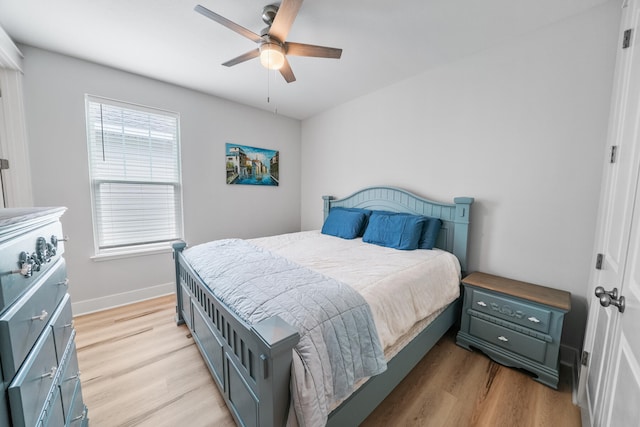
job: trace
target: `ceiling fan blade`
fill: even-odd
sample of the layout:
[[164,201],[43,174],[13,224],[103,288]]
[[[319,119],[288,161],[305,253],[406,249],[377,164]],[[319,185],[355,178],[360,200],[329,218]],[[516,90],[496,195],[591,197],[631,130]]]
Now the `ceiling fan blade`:
[[342,49],[313,45],[297,43],[290,43],[285,43],[286,54],[296,56],[317,57],[338,59],[341,57]]
[[230,67],[246,61],[257,57],[261,54],[259,49],[254,49],[228,61],[222,64],[224,66]]
[[261,37],[257,34],[235,23],[212,11],[201,5],[198,5],[193,9],[197,12],[203,15],[241,35],[257,43],[259,43],[263,41]]
[[288,83],[290,83],[296,81],[296,79],[294,75],[290,65],[288,61],[285,56],[284,64],[283,65],[279,70],[281,74],[287,82]]
[[295,19],[302,4],[303,0],[283,0],[279,8],[273,23],[268,33],[269,36],[275,38],[281,42],[285,41],[288,34]]

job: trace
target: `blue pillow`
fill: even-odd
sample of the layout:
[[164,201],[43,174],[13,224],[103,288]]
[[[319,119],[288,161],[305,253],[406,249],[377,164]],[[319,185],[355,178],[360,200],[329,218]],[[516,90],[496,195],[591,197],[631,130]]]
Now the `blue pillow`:
[[421,237],[419,241],[418,247],[421,249],[433,249],[436,243],[438,236],[440,230],[442,225],[442,221],[439,218],[425,217],[426,221],[423,227]]
[[368,223],[369,218],[372,212],[371,210],[360,208],[359,208],[336,207],[331,209],[331,213],[335,210],[346,210],[344,211],[363,213],[365,216],[363,224],[360,232],[357,237],[362,237],[364,233]]
[[417,249],[422,233],[423,226],[426,221],[425,217],[416,215],[378,211],[373,211],[369,219],[368,225],[364,233],[363,240],[365,242],[387,247],[404,250],[410,250]]
[[345,209],[331,209],[320,233],[348,239],[352,239],[361,235],[365,220],[366,215],[361,212],[350,211]]

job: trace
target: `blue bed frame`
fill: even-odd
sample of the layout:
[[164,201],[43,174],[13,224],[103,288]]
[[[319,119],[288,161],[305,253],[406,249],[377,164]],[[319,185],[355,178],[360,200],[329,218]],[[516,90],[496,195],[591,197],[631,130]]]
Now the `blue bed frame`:
[[[237,424],[241,426],[284,427],[289,409],[289,385],[293,348],[300,339],[295,328],[276,316],[253,325],[247,324],[214,295],[183,258],[182,253],[187,244],[181,242],[173,244],[176,269],[177,323],[188,326],[197,345]],[[380,186],[363,189],[343,199],[336,199],[331,196],[323,196],[325,218],[333,207],[353,207],[419,214],[439,218],[444,222],[435,246],[453,253],[460,260],[462,271],[466,271],[470,210],[474,198],[458,196],[452,204],[433,202],[397,188]],[[371,378],[330,414],[327,426],[354,426],[360,424],[413,368],[459,318],[460,303],[459,299],[447,307],[437,318],[390,361],[385,372]]]

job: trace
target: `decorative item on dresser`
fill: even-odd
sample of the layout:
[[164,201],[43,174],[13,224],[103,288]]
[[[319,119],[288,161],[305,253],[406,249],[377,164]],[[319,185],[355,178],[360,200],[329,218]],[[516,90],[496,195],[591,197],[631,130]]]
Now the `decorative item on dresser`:
[[559,349],[564,316],[571,308],[570,293],[559,290],[479,272],[475,272],[463,279],[464,297],[462,313],[461,329],[457,335],[457,344],[470,350],[475,348],[481,351],[497,362],[510,367],[520,368],[534,375],[536,380],[557,389],[559,377]]
[[0,209],[0,381],[2,385],[2,398],[0,402],[0,425],[17,427],[48,426],[55,427],[88,426],[87,409],[83,402],[75,343],[70,298],[67,292],[68,282],[64,257],[64,241],[60,219],[66,208],[33,208],[15,209]]

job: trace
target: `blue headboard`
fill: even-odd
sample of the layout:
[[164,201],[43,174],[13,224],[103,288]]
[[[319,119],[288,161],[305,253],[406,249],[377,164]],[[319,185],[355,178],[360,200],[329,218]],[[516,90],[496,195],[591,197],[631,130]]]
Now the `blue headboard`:
[[467,253],[470,217],[470,207],[474,200],[470,197],[456,197],[453,204],[440,203],[422,198],[404,190],[392,187],[378,186],[362,189],[345,198],[336,199],[332,196],[323,196],[324,202],[324,220],[328,216],[330,209],[334,207],[354,207],[375,210],[381,210],[417,214],[442,219],[442,227],[440,231],[436,247],[452,253],[459,259],[463,273],[467,271]]

